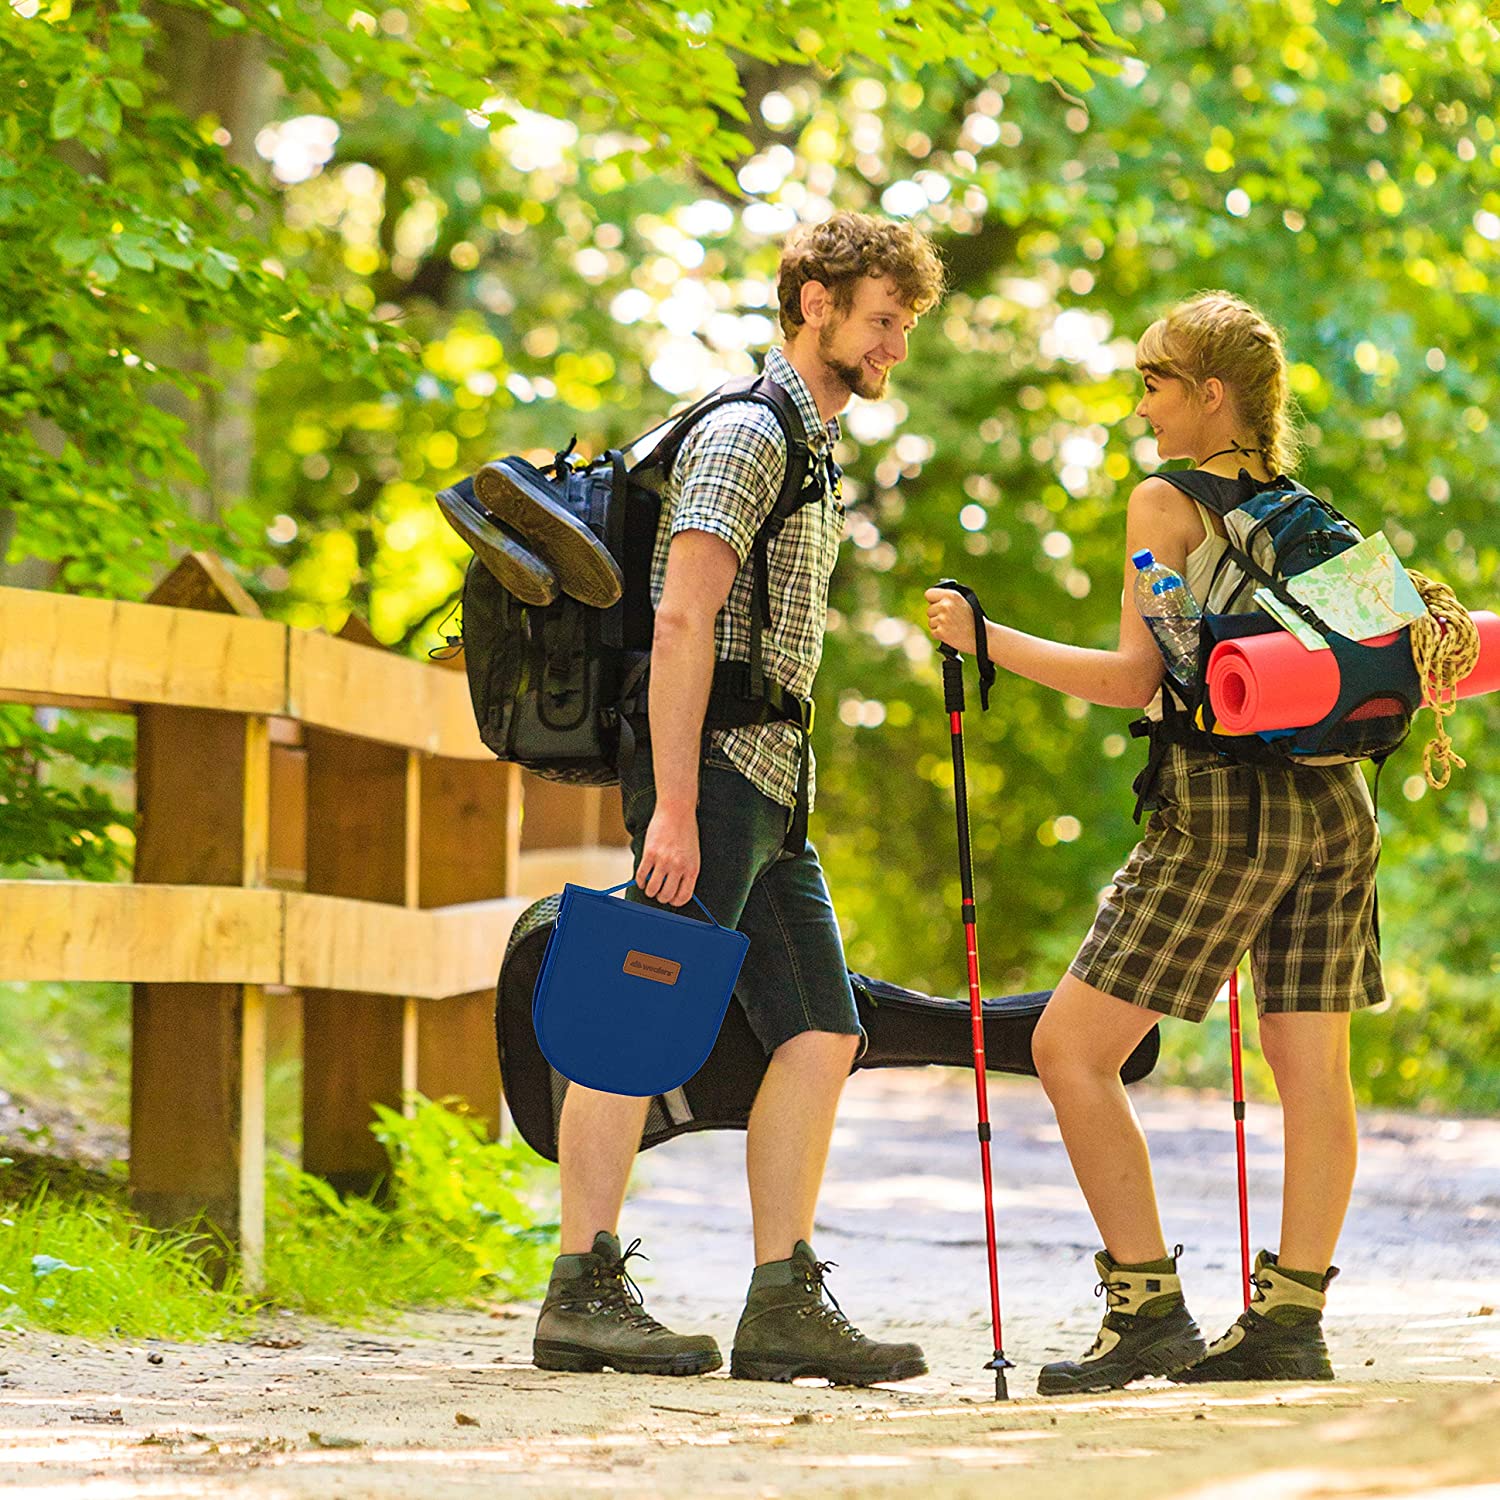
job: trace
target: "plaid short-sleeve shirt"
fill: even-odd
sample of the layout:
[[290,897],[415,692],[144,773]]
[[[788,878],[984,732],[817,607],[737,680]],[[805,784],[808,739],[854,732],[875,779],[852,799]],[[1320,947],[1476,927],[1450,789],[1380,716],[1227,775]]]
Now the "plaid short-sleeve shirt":
[[[742,566],[715,623],[715,659],[748,661],[753,570],[746,565],[756,532],[775,504],[785,472],[786,450],[775,414],[760,404],[735,402],[717,409],[695,426],[682,446],[665,488],[652,568],[652,604],[660,606],[671,539],[684,530],[701,530],[724,539],[735,551]],[[835,480],[820,499],[798,508],[769,547],[768,581],[772,622],[763,635],[764,670],[785,689],[801,698],[809,697],[821,656],[826,625],[828,585],[844,530],[844,510]],[[775,724],[712,732],[711,744],[764,795],[785,806],[795,806],[801,736],[790,724]],[[824,424],[804,380],[778,349],[768,352],[764,371],[792,397],[805,424],[814,465],[831,466],[831,449],[841,433],[836,417]],[[815,786],[810,774],[809,802]]]

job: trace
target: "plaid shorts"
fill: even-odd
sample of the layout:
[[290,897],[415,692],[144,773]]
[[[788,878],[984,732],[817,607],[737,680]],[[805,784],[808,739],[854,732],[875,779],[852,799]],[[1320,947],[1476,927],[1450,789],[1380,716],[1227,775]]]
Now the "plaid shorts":
[[[1203,751],[1173,745],[1160,771],[1156,807],[1144,836],[1104,893],[1094,922],[1068,972],[1107,994],[1164,1014],[1201,1022],[1248,947],[1258,1012],[1348,1012],[1385,999],[1375,927],[1375,876],[1381,841],[1368,789],[1359,765],[1263,767],[1229,763]],[[1259,837],[1253,839],[1257,794]]]

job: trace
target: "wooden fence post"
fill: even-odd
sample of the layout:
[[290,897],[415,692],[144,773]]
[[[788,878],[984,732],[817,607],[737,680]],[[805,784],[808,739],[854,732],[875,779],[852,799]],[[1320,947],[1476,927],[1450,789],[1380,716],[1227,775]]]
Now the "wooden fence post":
[[[417,1082],[417,1001],[334,990],[307,990],[303,998],[303,1167],[326,1178],[339,1192],[367,1192],[389,1171],[385,1153],[369,1130],[375,1103],[397,1110]],[[310,727],[304,731],[307,754],[307,891],[406,906],[416,906],[420,757],[413,751]]]
[[[226,984],[140,983],[133,986],[130,1193],[136,1209],[155,1225],[176,1226],[201,1216],[240,1252],[243,1279],[252,1289],[261,1285],[264,1241],[264,1002],[258,988]],[[136,882],[257,887],[265,884],[268,852],[270,767],[269,720],[264,716],[144,704],[138,709]],[[148,600],[257,617],[260,612],[215,559],[191,554]]]
[[599,844],[604,798],[619,801],[618,789],[571,785],[547,780],[528,773],[522,773],[524,809],[521,828],[521,846],[524,850],[595,846]]
[[[422,762],[419,901],[424,908],[516,895],[518,885],[521,809],[520,770],[513,765],[427,758]],[[482,991],[423,1004],[419,1013],[417,1086],[428,1098],[460,1097],[484,1122],[491,1139],[498,1134],[501,1116],[500,1081],[494,1027],[494,984]],[[496,954],[496,979],[501,954]]]
[[[308,891],[429,908],[513,895],[517,887],[520,813],[519,772],[495,762],[453,761],[308,728]],[[399,1109],[406,1093],[462,1098],[495,1135],[500,1119],[499,1077],[493,1029],[493,989],[434,1001],[395,1001],[345,992],[309,992],[304,998],[304,1168],[325,1177],[340,1191],[366,1191],[387,1171],[387,1160],[369,1130],[373,1102]],[[379,646],[362,622],[353,617],[339,634],[360,645]]]

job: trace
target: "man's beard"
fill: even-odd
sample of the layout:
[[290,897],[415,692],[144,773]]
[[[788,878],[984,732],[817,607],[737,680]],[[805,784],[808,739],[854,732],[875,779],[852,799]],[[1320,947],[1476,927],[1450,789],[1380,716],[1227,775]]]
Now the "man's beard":
[[841,319],[838,324],[820,330],[818,349],[819,356],[826,368],[845,385],[850,393],[868,400],[879,400],[885,396],[889,385],[889,369],[875,377],[863,363],[851,364],[839,359],[832,351],[833,339],[843,324]]

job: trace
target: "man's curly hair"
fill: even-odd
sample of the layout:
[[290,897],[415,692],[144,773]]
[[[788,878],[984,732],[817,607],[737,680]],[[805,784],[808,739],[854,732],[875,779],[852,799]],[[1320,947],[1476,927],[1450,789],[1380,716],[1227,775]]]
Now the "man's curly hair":
[[852,212],[838,212],[825,221],[794,234],[783,250],[777,277],[781,328],[790,339],[805,322],[801,309],[801,288],[811,280],[828,287],[836,307],[845,313],[852,305],[859,283],[870,276],[892,280],[902,300],[919,316],[937,304],[944,290],[944,268],[930,239],[910,224]]

